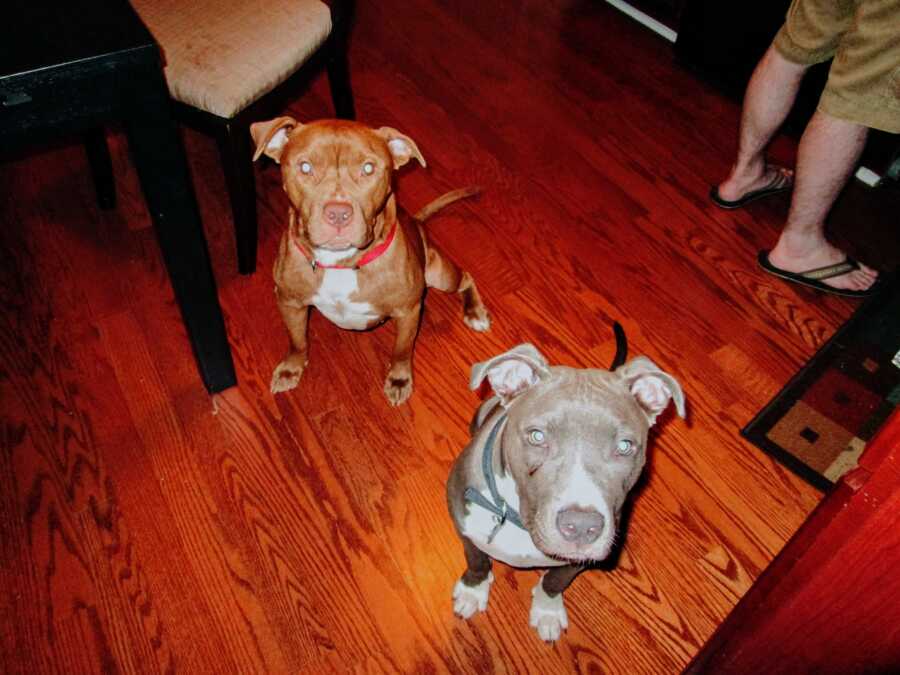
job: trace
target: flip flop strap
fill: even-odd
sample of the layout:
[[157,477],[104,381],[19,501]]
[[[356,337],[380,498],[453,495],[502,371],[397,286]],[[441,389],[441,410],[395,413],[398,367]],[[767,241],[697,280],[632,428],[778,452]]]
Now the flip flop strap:
[[859,264],[851,258],[847,258],[844,262],[838,263],[814,269],[801,273],[802,277],[813,280],[823,280],[828,279],[845,274],[854,270],[859,269]]
[[789,170],[782,167],[775,167],[775,174],[771,180],[763,187],[749,192],[743,195],[738,201],[748,201],[752,198],[764,194],[782,190],[789,188],[792,184],[792,179]]
[[791,176],[790,171],[782,167],[771,167],[775,169],[775,174],[772,179],[762,190],[765,191],[776,189],[780,189],[789,186],[791,183]]

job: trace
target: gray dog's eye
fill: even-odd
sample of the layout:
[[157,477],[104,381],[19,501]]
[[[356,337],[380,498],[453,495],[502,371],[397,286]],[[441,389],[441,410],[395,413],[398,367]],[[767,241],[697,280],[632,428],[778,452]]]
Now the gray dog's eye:
[[617,443],[616,450],[619,455],[627,456],[633,454],[635,447],[634,443],[631,440],[623,439]]
[[365,175],[371,175],[375,172],[375,167],[374,162],[368,161],[363,164],[362,170]]
[[538,429],[531,429],[528,433],[528,441],[533,445],[542,445],[545,441],[545,436],[544,432]]
[[300,170],[303,174],[308,175],[312,173],[312,166],[310,162],[306,161],[302,161],[300,164]]

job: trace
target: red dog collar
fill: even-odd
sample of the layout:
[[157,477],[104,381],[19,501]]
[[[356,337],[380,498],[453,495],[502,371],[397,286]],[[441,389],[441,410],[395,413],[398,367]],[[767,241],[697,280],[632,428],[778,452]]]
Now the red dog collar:
[[293,241],[298,250],[309,260],[314,270],[320,267],[326,269],[357,269],[375,260],[385,253],[390,246],[395,236],[398,225],[396,219],[384,242],[368,250],[354,265],[326,264],[320,263],[301,246],[296,240],[292,238]]

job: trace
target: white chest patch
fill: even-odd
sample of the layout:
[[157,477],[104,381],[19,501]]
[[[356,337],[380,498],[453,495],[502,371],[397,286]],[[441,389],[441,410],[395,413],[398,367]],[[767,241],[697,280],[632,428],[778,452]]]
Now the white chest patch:
[[341,328],[359,330],[364,329],[382,318],[369,303],[352,301],[350,297],[358,291],[358,272],[353,269],[325,269],[323,281],[313,297],[311,303],[330,320]]
[[[536,548],[529,533],[510,522],[506,522],[497,532],[492,541],[488,544],[488,539],[496,526],[497,522],[493,513],[474,503],[468,503],[469,511],[463,522],[462,533],[474,543],[478,548],[491,557],[514,567],[549,567],[566,565],[565,562],[549,557]],[[518,510],[520,502],[511,476],[497,477],[497,490],[512,508]],[[486,498],[490,499],[489,491],[482,491]]]

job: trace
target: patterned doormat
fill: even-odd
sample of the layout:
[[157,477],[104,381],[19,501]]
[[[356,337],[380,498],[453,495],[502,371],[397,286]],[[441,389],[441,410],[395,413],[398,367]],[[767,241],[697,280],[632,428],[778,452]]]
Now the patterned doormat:
[[837,332],[789,382],[775,398],[742,430],[742,435],[820,489],[827,490],[843,475],[854,467],[865,446],[900,403],[900,281],[895,278],[881,293],[867,300]]

